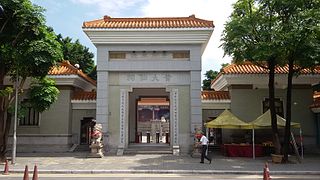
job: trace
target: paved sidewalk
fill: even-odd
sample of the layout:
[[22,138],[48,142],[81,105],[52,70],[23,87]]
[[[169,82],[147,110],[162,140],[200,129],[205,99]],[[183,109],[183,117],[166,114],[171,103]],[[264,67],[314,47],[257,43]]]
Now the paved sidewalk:
[[[320,154],[306,155],[301,164],[297,163],[293,163],[296,161],[294,157],[290,157],[292,163],[286,164],[275,164],[270,162],[271,157],[259,157],[255,159],[238,157],[226,157],[219,155],[213,155],[212,165],[206,161],[205,164],[200,164],[200,158],[187,155],[178,156],[168,155],[126,155],[122,156],[108,155],[103,158],[87,158],[88,153],[57,153],[53,154],[45,153],[26,153],[22,154],[17,154],[16,165],[9,165],[9,169],[10,173],[24,173],[25,164],[29,166],[29,171],[33,171],[34,164],[37,164],[39,174],[40,173],[184,173],[188,173],[227,174],[262,174],[265,161],[269,163],[270,174],[295,174],[299,175],[308,174],[320,175]],[[4,165],[0,163],[0,169],[3,173]]]

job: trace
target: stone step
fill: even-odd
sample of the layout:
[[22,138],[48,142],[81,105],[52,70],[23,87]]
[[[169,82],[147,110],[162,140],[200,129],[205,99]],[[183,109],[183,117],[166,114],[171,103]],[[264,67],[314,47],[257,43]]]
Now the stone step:
[[76,152],[90,151],[89,145],[79,145],[73,150]]
[[126,150],[125,149],[124,154],[172,154],[172,150],[164,151],[151,151],[147,150],[145,151],[141,150],[137,151],[131,150]]
[[80,144],[73,144],[71,148],[70,147],[69,152],[74,152],[75,150],[79,145]]
[[124,154],[172,154],[172,149],[169,145],[165,144],[130,144],[128,148],[124,150]]

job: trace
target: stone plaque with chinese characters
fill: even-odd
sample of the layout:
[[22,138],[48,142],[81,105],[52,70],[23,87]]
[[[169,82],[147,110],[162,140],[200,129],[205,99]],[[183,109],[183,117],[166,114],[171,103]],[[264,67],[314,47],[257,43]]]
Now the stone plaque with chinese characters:
[[149,72],[144,72],[146,73],[140,72],[136,72],[138,73],[121,73],[120,76],[119,81],[120,79],[120,84],[130,85],[133,84],[178,84],[182,85],[191,83],[190,82],[190,74],[187,72],[182,72],[178,73],[172,72],[153,72],[155,73]]

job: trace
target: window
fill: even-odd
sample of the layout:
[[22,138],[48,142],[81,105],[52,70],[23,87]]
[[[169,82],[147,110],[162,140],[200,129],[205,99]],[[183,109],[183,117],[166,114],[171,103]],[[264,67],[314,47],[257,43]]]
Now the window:
[[24,105],[25,115],[22,119],[21,117],[19,121],[19,126],[39,126],[40,114],[40,113],[33,109],[29,103],[26,102],[29,100],[25,100],[22,102]]
[[124,52],[109,52],[109,59],[126,59],[126,53]]
[[[283,104],[283,102],[279,99],[281,98],[275,98],[275,106],[276,112],[279,116],[284,117]],[[267,111],[270,107],[269,102],[269,98],[265,98],[265,100],[263,102],[263,113]]]
[[173,52],[172,56],[173,56],[174,59],[180,59],[185,58],[183,59],[188,58],[190,58],[190,54],[189,51],[182,51],[178,52]]

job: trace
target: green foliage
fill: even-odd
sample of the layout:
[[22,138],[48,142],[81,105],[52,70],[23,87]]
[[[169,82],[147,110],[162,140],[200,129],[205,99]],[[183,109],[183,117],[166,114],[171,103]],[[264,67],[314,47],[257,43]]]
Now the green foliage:
[[222,39],[223,43],[222,46],[226,54],[233,56],[235,62],[246,60],[256,61],[257,62],[262,61],[266,61],[272,57],[276,57],[278,53],[277,48],[279,42],[275,41],[277,35],[276,18],[273,14],[274,14],[273,9],[269,9],[257,3],[253,0],[239,0],[234,6],[234,10],[231,16],[229,21],[227,23],[223,32]]
[[57,39],[60,43],[62,47],[63,52],[64,60],[69,60],[71,64],[79,64],[81,69],[84,73],[89,74],[95,69],[93,58],[94,57],[93,53],[89,52],[89,48],[86,47],[81,44],[79,40],[72,42],[72,39],[69,37],[64,38],[59,34],[57,38],[59,39]]
[[[51,29],[46,26],[42,8],[31,3],[30,0],[1,0],[1,6],[3,7],[4,13],[0,14],[0,89],[2,96],[0,96],[0,100],[2,103],[0,110],[0,129],[2,130],[0,134],[0,160],[5,159],[5,155],[7,150],[7,140],[10,127],[11,117],[5,116],[13,100],[14,96],[10,96],[8,89],[4,89],[4,78],[10,75],[13,80],[18,75],[22,80],[19,87],[23,86],[24,80],[28,77],[42,78],[46,76],[50,68],[62,59],[61,45],[56,40],[56,36]],[[38,90],[34,93],[32,105],[40,111],[47,109],[51,103],[53,103],[58,90],[46,83],[40,84]],[[47,88],[40,89],[45,92],[39,92],[39,90],[42,85],[47,85]],[[41,93],[43,97],[38,96],[36,95]]]
[[42,15],[43,10],[41,7],[34,5],[28,0],[2,0],[1,4],[5,12],[3,17],[0,20],[1,33],[0,34],[0,64],[2,73],[9,75],[15,75],[18,69],[19,76],[24,77],[44,77],[52,66],[58,61],[62,59],[62,56],[60,44],[56,40],[56,35],[51,31],[48,28],[45,24],[45,20],[43,14]]
[[13,88],[11,87],[6,87],[4,90],[0,90],[0,96],[8,96],[12,94],[13,92]]
[[288,63],[288,58],[295,58],[295,63],[305,67],[309,67],[313,66],[319,62],[319,57],[320,15],[320,0],[238,0],[234,6],[234,10],[230,18],[225,27],[222,37],[223,42],[222,46],[225,51],[225,53],[234,57],[235,62],[249,60],[258,64],[262,61],[266,61],[270,59],[275,59],[277,64],[283,65]]
[[95,80],[97,80],[97,69],[96,71],[97,66],[94,66],[94,67],[88,75],[90,77]]
[[202,89],[205,90],[210,90],[211,88],[211,81],[215,79],[217,77],[218,73],[217,71],[209,70],[208,72],[207,70],[205,74],[204,74],[206,78],[206,79],[203,80],[202,85],[203,83]]
[[29,93],[29,102],[33,108],[39,112],[42,112],[48,109],[52,103],[53,104],[57,99],[59,94],[59,90],[56,88],[54,80],[47,78],[43,78],[39,79],[33,80]]
[[[207,78],[203,80],[202,83],[202,89],[205,90],[211,90],[211,82],[218,76],[219,72],[217,71],[210,70],[208,71],[204,74],[205,76]],[[221,66],[220,73],[223,69],[223,68],[229,65],[229,63],[225,63],[221,64]]]
[[224,63],[220,65],[223,67],[219,70],[221,71],[223,71],[221,70],[229,65],[231,64],[228,63]]
[[[279,17],[279,24],[280,28],[279,32],[281,35],[278,40],[283,43],[279,47],[280,53],[279,58],[283,64],[287,64],[289,61],[293,61],[294,64],[298,65],[303,68],[311,68],[319,64],[320,58],[320,0],[293,0],[291,1],[278,1],[276,5],[275,10]],[[298,72],[299,68],[294,71]]]
[[1,83],[5,76],[15,77],[17,74],[24,79],[28,77],[45,77],[52,66],[62,59],[61,47],[58,41],[56,41],[56,36],[52,30],[45,25],[45,19],[43,15],[43,10],[41,7],[34,5],[28,0],[2,0],[1,4],[4,10],[4,14],[0,19],[0,75],[2,75],[0,81]]
[[[17,107],[17,116],[19,119],[23,119],[27,113],[29,105],[29,103],[28,103],[22,102],[24,103],[19,103]],[[9,106],[8,111],[10,114],[14,114],[15,112],[15,108],[14,104],[13,104]]]

